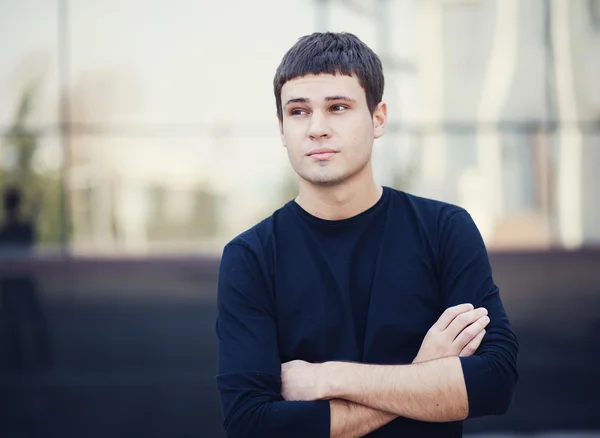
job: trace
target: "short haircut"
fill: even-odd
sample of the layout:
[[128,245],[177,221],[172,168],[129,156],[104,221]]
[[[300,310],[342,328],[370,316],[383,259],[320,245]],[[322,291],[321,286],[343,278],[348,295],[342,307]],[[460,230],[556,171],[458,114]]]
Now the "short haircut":
[[276,72],[274,79],[274,90],[276,101],[278,118],[282,121],[283,111],[281,97],[281,89],[286,82],[292,79],[309,75],[325,74],[355,76],[364,90],[369,111],[373,114],[376,107],[382,100],[384,88],[384,78],[381,60],[369,47],[356,36],[350,33],[315,32],[300,38],[288,51],[284,56]]

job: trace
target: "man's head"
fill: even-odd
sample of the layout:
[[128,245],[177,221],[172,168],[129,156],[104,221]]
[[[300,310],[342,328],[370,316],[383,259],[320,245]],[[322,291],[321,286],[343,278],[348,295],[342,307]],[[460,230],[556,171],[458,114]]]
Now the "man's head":
[[[274,77],[274,88],[282,138],[294,169],[302,179],[315,184],[335,184],[361,173],[366,169],[370,173],[370,161],[373,141],[385,132],[386,108],[382,101],[384,80],[381,62],[377,55],[354,35],[346,33],[315,33],[301,38],[285,55]],[[315,154],[320,150],[331,150],[330,154]]]

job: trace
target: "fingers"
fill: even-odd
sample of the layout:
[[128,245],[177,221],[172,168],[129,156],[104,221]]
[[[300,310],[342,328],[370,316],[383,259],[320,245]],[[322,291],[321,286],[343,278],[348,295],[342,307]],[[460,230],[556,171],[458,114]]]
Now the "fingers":
[[445,330],[452,322],[456,317],[466,312],[471,311],[475,308],[471,303],[466,303],[455,306],[449,308],[444,311],[440,317],[432,327],[433,330],[441,331]]
[[490,320],[488,316],[482,316],[476,321],[461,332],[452,343],[454,352],[459,352],[468,346],[470,342],[478,336],[485,328],[489,324]]
[[[450,324],[446,330],[446,334],[450,340],[454,340],[464,330],[480,318],[487,315],[487,309],[483,308],[478,308],[461,314],[456,317]],[[472,334],[474,335],[481,330],[477,330],[477,332]]]
[[463,348],[459,355],[461,357],[467,357],[472,356],[476,352],[480,345],[485,335],[486,330],[482,330]]

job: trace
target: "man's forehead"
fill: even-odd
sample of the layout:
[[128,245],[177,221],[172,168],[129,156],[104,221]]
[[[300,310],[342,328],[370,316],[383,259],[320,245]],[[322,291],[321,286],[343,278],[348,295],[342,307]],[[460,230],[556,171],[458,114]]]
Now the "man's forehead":
[[323,74],[317,75],[307,75],[290,80],[284,84],[281,91],[282,95],[282,99],[286,97],[290,99],[292,97],[318,99],[333,95],[350,95],[350,97],[357,97],[357,94],[364,93],[356,76]]

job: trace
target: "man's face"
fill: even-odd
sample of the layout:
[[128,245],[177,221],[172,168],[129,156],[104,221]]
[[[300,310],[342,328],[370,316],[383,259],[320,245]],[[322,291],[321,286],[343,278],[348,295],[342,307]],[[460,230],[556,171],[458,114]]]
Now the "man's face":
[[288,81],[282,86],[281,99],[283,107],[283,117],[280,121],[280,129],[283,143],[287,150],[291,165],[299,176],[310,183],[322,185],[336,184],[370,170],[370,161],[374,138],[380,137],[385,132],[386,109],[385,104],[379,103],[372,116],[367,105],[365,91],[354,76],[321,74],[310,75]]

